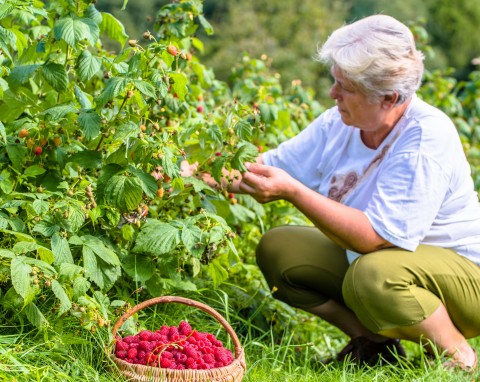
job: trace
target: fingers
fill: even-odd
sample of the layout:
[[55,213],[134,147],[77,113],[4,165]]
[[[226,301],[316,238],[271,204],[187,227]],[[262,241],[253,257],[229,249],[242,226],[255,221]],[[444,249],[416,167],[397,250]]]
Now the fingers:
[[264,165],[259,163],[253,163],[247,162],[246,161],[245,166],[249,172],[259,175],[268,176],[272,175],[271,174],[271,170],[272,170],[271,166]]

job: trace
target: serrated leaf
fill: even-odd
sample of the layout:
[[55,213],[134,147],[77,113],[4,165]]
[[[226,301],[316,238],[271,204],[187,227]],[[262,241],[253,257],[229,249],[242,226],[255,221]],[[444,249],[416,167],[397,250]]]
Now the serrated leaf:
[[80,104],[82,108],[87,110],[92,108],[92,105],[86,93],[84,92],[75,84],[74,86],[74,90],[75,96],[77,100]]
[[54,294],[58,299],[60,301],[60,305],[58,313],[58,315],[61,315],[68,311],[72,306],[72,304],[68,296],[63,288],[60,283],[56,280],[52,280],[51,283],[51,287]]
[[71,113],[75,113],[78,111],[77,110],[72,104],[68,103],[66,104],[54,106],[45,110],[38,114],[41,115],[47,115],[53,120],[57,122],[59,120]]
[[1,4],[0,5],[0,20],[4,18],[9,15],[14,8],[13,4],[8,2],[7,3]]
[[68,87],[68,78],[66,70],[64,66],[59,64],[50,62],[42,66],[42,74],[47,83],[51,85],[55,90],[60,91],[65,91]]
[[75,277],[83,272],[83,268],[80,266],[76,265],[72,263],[68,263],[64,262],[60,266],[59,276],[67,280],[73,280]]
[[67,162],[72,162],[76,163],[80,166],[87,169],[97,168],[101,167],[102,163],[102,153],[95,150],[83,150],[72,155],[68,157]]
[[137,89],[143,94],[148,97],[154,98],[154,100],[157,96],[155,87],[151,84],[145,81],[141,80],[134,80],[133,83],[136,89]]
[[223,139],[222,132],[219,126],[215,124],[210,126],[209,126],[206,131],[207,134],[214,142],[219,144],[222,143]]
[[81,228],[85,221],[85,214],[80,204],[72,203],[70,203],[68,209],[68,216],[67,221],[70,227],[69,227],[71,232],[76,232]]
[[83,111],[79,113],[78,119],[78,123],[80,128],[85,135],[86,140],[91,140],[98,136],[100,132],[101,126],[101,118],[95,111],[90,110],[88,111]]
[[67,263],[73,264],[74,262],[73,258],[68,241],[57,233],[52,235],[51,241],[51,245],[52,251],[54,255],[54,264],[58,266]]
[[94,236],[89,235],[81,236],[84,246],[89,248],[101,259],[108,264],[113,265],[119,265],[120,263],[118,257],[114,251],[109,248],[98,238]]
[[14,88],[24,84],[31,78],[32,78],[40,66],[41,65],[25,65],[21,66],[17,66],[12,69],[7,79],[8,82],[11,87]]
[[110,13],[102,12],[102,21],[100,27],[101,33],[107,33],[108,37],[115,41],[117,41],[123,46],[128,38],[128,36],[125,31],[123,24],[119,21]]
[[161,222],[154,220],[149,220],[142,228],[137,237],[133,251],[135,253],[146,252],[157,256],[168,253],[174,250],[181,240],[181,231],[176,227],[170,224]]
[[187,79],[184,73],[171,72],[169,75],[172,80],[173,78],[173,84],[171,85],[173,90],[173,92],[177,94],[179,100],[183,101],[185,98],[185,96],[188,92],[187,83]]
[[102,60],[98,57],[91,54],[89,50],[83,50],[81,54],[78,57],[76,65],[76,68],[80,78],[84,82],[89,81],[101,68],[102,64]]
[[258,156],[258,148],[252,144],[245,142],[237,151],[231,161],[231,164],[233,168],[243,172],[247,171],[247,170],[244,164],[246,162],[254,162]]
[[154,177],[151,175],[143,171],[132,166],[129,166],[129,170],[137,177],[141,180],[142,188],[146,195],[151,198],[154,198],[158,187],[157,183]]
[[213,28],[211,25],[204,16],[200,14],[198,17],[200,23],[205,30],[205,32],[208,34],[206,35],[211,35],[214,33]]
[[63,40],[69,45],[75,48],[77,43],[85,39],[91,41],[92,39],[89,22],[84,19],[74,18],[70,17],[66,17],[55,22],[53,30],[54,36],[56,40]]
[[37,328],[40,329],[44,329],[47,325],[48,327],[48,322],[45,317],[35,304],[32,302],[25,306],[23,310],[29,322]]
[[12,163],[13,168],[18,169],[16,170],[21,170],[26,162],[27,158],[27,149],[25,146],[16,144],[14,145],[8,145],[7,144],[6,149],[8,156],[8,157]]
[[110,203],[117,208],[124,211],[130,211],[136,209],[142,200],[143,194],[143,190],[142,183],[138,177],[134,176],[127,176],[123,174],[117,174],[112,177],[105,183],[104,194],[107,202]]
[[91,284],[86,278],[82,277],[78,277],[73,280],[73,286],[74,296],[78,298],[79,297],[85,295],[90,288]]
[[32,207],[36,214],[38,215],[42,215],[48,212],[50,207],[50,203],[42,200],[38,200],[38,199],[32,203]]
[[148,280],[152,277],[155,272],[155,268],[152,264],[152,259],[147,256],[143,255],[136,255],[130,254],[124,258],[122,262],[122,266],[126,273],[131,277],[133,281],[140,282],[144,282]]
[[228,278],[228,272],[226,268],[221,264],[221,256],[220,258],[216,258],[214,259],[208,264],[207,269],[215,287],[217,287],[222,283]]
[[221,184],[222,183],[223,169],[225,166],[226,162],[226,158],[224,157],[216,157],[212,164],[212,175],[217,182],[217,183]]
[[244,120],[239,120],[235,125],[234,130],[236,135],[240,138],[244,140],[248,140],[251,138],[252,134],[252,128],[248,122]]
[[128,85],[128,81],[123,78],[117,77],[113,77],[108,80],[104,89],[102,93],[96,98],[96,102],[98,107],[102,107],[109,101],[125,90],[126,86]]
[[202,254],[206,246],[206,240],[202,240],[203,236],[202,231],[199,227],[190,223],[183,226],[181,232],[181,239],[183,243],[187,250],[195,256]]
[[39,246],[36,242],[21,241],[17,241],[19,242],[16,242],[12,249],[13,252],[18,255],[19,254],[25,254],[29,252],[33,252],[37,250]]
[[40,175],[46,172],[45,168],[37,165],[33,165],[26,168],[23,174],[26,177],[35,177],[38,175]]
[[41,260],[46,263],[48,264],[52,264],[54,260],[54,256],[53,252],[49,249],[45,247],[41,246],[39,246],[38,250],[37,248],[37,253]]
[[25,50],[26,49],[28,48],[28,41],[25,35],[22,31],[19,30],[14,28],[15,29],[11,29],[11,32],[14,33],[16,38],[15,45],[17,51],[19,56],[21,56]]
[[13,258],[11,262],[11,275],[12,285],[18,294],[23,297],[25,305],[29,303],[34,300],[35,294],[35,289],[31,283],[31,279],[30,275],[32,271],[32,267],[25,262],[25,256],[18,256]]

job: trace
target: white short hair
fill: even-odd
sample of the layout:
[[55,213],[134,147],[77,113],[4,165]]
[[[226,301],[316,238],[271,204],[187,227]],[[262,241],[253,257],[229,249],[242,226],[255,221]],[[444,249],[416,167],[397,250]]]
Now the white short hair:
[[362,92],[370,98],[376,99],[396,92],[399,96],[397,103],[402,103],[415,93],[421,83],[424,67],[423,63],[424,55],[416,49],[415,41],[413,35],[408,27],[394,18],[386,15],[373,15],[344,26],[333,32],[322,47],[318,50],[317,59],[339,69],[345,77],[359,87]]

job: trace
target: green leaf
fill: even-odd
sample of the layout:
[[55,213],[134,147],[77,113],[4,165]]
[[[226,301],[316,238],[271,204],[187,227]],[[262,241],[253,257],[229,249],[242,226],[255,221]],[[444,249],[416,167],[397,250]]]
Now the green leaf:
[[70,227],[70,232],[76,232],[81,228],[85,221],[85,214],[82,208],[82,206],[80,202],[73,202],[69,204],[68,211],[68,216],[67,221]]
[[228,272],[222,264],[221,265],[222,257],[221,257],[213,259],[209,264],[208,263],[207,269],[210,276],[214,284],[214,287],[217,287],[222,283],[228,278]]
[[206,131],[207,134],[214,142],[219,144],[222,143],[223,139],[222,132],[219,126],[215,124],[210,126],[209,126]]
[[231,161],[232,167],[242,172],[248,171],[244,165],[245,162],[254,162],[258,156],[258,149],[255,145],[245,142],[238,150],[235,154]]
[[86,278],[82,277],[78,277],[73,280],[73,286],[74,296],[78,298],[79,297],[85,295],[90,288],[91,284]]
[[221,184],[223,175],[222,171],[225,166],[226,162],[226,158],[221,156],[220,157],[216,157],[212,164],[212,175],[217,182],[217,183]]
[[117,174],[110,178],[105,184],[104,192],[106,200],[109,203],[123,211],[130,211],[135,209],[139,205],[142,200],[143,194],[143,185],[139,178],[135,176],[128,176],[124,174]]
[[11,275],[12,285],[18,294],[23,297],[25,306],[34,299],[36,293],[35,289],[31,283],[31,279],[30,275],[32,271],[32,267],[25,262],[26,258],[25,256],[18,256],[13,258],[11,262]]
[[207,35],[212,35],[214,32],[213,28],[211,25],[203,15],[198,15],[198,18],[201,25],[204,28]]
[[182,102],[185,98],[185,96],[188,92],[187,83],[187,79],[184,73],[173,72],[169,74],[169,75],[173,82],[172,86],[173,92],[177,94],[178,97]]
[[21,170],[26,162],[27,158],[27,149],[25,146],[17,144],[13,144],[15,145],[7,145],[6,148],[7,153],[10,160],[14,169]]
[[102,21],[100,25],[101,34],[106,33],[111,40],[117,41],[123,46],[128,38],[128,36],[125,31],[123,24],[119,21],[110,13],[102,12]]
[[67,262],[60,264],[60,268],[59,275],[60,277],[66,280],[72,280],[76,278],[77,276],[83,272],[83,268],[80,266],[76,265],[72,263],[65,263]]
[[15,88],[26,83],[29,79],[33,77],[35,73],[41,65],[24,65],[22,66],[16,66],[11,70],[10,74],[7,79],[10,87]]
[[101,69],[102,63],[102,59],[91,54],[89,50],[83,50],[77,59],[76,68],[80,78],[83,82],[87,82]]
[[42,74],[48,84],[50,84],[55,90],[60,91],[65,91],[68,87],[68,78],[66,70],[64,66],[56,63],[48,63],[42,66]]
[[42,167],[37,165],[33,165],[26,168],[23,174],[26,177],[35,177],[42,174],[46,172],[45,168]]
[[48,212],[50,207],[50,203],[42,200],[38,200],[38,199],[32,203],[32,207],[36,214],[38,215],[42,215]]
[[129,166],[129,170],[136,176],[140,179],[142,186],[142,188],[146,195],[151,198],[154,198],[158,187],[157,183],[154,177],[151,175],[143,171],[132,166]]
[[54,294],[59,300],[60,301],[60,305],[58,313],[59,316],[71,309],[72,305],[72,304],[68,296],[63,288],[60,283],[56,280],[52,280],[51,283],[51,287]]
[[[54,36],[56,40],[63,40],[69,45],[75,48],[77,43],[85,39],[91,41],[92,37],[90,30],[90,22],[85,19],[74,18],[70,17],[66,17],[59,20],[55,24],[53,30]],[[89,21],[93,22],[92,20]]]
[[12,249],[13,252],[18,255],[19,254],[25,254],[29,252],[33,252],[37,250],[39,246],[36,242],[21,241],[17,241],[19,242],[16,242]]
[[4,125],[0,120],[0,136],[3,138],[4,142],[7,142],[7,137],[6,130]]
[[117,77],[113,77],[108,80],[104,89],[102,93],[96,98],[97,107],[102,107],[109,101],[125,90],[126,86],[128,85],[128,81],[123,78]]
[[54,106],[45,110],[38,114],[41,115],[48,115],[51,119],[52,120],[57,122],[59,120],[71,113],[76,113],[77,109],[70,103],[66,103],[66,104]]
[[45,317],[35,304],[32,302],[25,306],[25,307],[23,311],[25,314],[30,323],[39,329],[44,329],[47,325],[48,327],[48,322]]
[[75,84],[74,87],[74,92],[77,100],[80,104],[82,108],[87,110],[92,108],[92,105],[86,93],[84,92]]
[[133,251],[135,253],[146,252],[157,256],[168,253],[174,250],[181,240],[181,231],[176,227],[167,223],[162,223],[156,220],[148,220],[146,224],[142,228],[137,237]]
[[126,273],[131,277],[133,281],[138,282],[144,282],[148,280],[152,277],[155,272],[155,267],[152,263],[152,259],[147,256],[143,255],[138,255],[130,254],[124,258],[122,262],[122,266]]
[[67,162],[72,162],[76,163],[80,166],[87,169],[93,168],[97,168],[101,167],[102,163],[102,153],[94,150],[85,150],[76,153],[70,156],[67,160]]
[[234,127],[235,133],[238,137],[244,140],[248,140],[251,138],[252,134],[252,128],[248,122],[244,120],[239,120]]
[[110,249],[98,238],[94,236],[89,235],[81,236],[84,246],[89,248],[100,258],[106,263],[112,265],[119,265],[120,263],[118,257],[114,251]]
[[73,264],[74,262],[73,258],[68,241],[57,233],[53,233],[51,240],[51,245],[52,251],[54,255],[54,264],[58,266],[63,264],[68,263]]
[[133,81],[133,83],[136,88],[137,89],[143,94],[148,97],[154,98],[154,100],[157,96],[155,87],[151,84],[145,81],[141,80],[137,80]]
[[83,111],[79,113],[78,119],[78,123],[80,128],[85,135],[86,140],[91,140],[95,138],[100,133],[101,125],[101,117],[95,112],[91,110]]
[[202,234],[202,230],[197,226],[192,223],[194,222],[190,222],[182,227],[181,234],[181,239],[183,243],[187,250],[195,256],[201,255],[206,247],[206,240],[201,240],[206,238]]

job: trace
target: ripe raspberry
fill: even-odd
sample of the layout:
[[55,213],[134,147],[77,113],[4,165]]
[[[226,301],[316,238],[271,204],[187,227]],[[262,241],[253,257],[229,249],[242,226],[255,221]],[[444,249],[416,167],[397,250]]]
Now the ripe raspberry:
[[125,350],[116,350],[115,355],[117,358],[124,359],[127,357],[127,351]]
[[190,369],[192,369],[195,364],[196,367],[196,362],[194,358],[188,357],[186,361],[185,362],[185,366]]
[[119,341],[117,341],[115,347],[116,350],[127,351],[128,349],[128,343],[125,342],[121,340]]
[[178,337],[179,333],[178,328],[174,326],[170,327],[168,334],[169,339],[172,339],[170,338],[174,335],[177,335]]
[[205,354],[203,358],[204,362],[208,364],[213,364],[215,362],[215,358],[213,354]]
[[133,359],[135,359],[138,353],[138,350],[135,348],[130,348],[127,353],[128,358]]
[[161,353],[161,357],[167,359],[171,359],[173,358],[173,354],[169,351],[165,351]]
[[160,362],[160,366],[163,368],[170,368],[174,363],[171,359],[161,358]]
[[161,341],[162,340],[162,336],[159,332],[155,332],[150,335],[150,341],[155,342]]
[[140,341],[139,345],[139,349],[144,350],[142,351],[148,352],[152,351],[154,349],[154,345],[152,342],[144,340],[145,341]]
[[192,328],[190,324],[186,321],[181,321],[178,327],[178,329],[180,334],[184,335],[188,335],[192,332]]
[[139,337],[141,341],[150,341],[151,339],[152,332],[148,330],[144,330],[139,333]]

